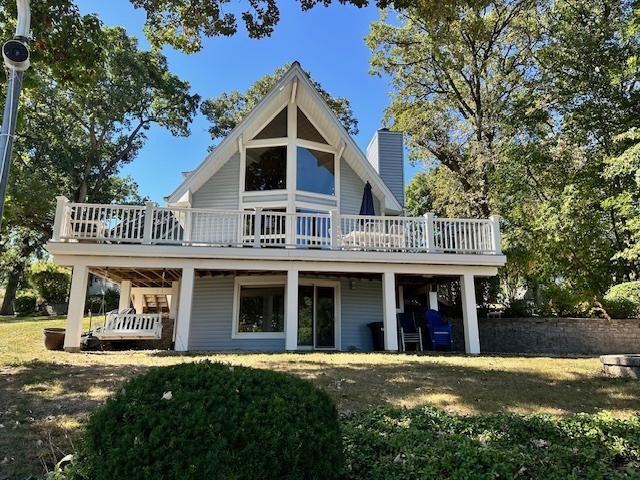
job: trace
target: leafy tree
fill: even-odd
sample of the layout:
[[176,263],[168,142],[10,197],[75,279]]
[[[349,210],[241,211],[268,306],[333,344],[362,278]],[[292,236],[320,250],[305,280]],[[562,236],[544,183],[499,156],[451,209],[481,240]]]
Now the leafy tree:
[[[155,48],[167,44],[189,53],[202,49],[202,37],[231,36],[238,32],[238,15],[242,20],[250,38],[263,38],[271,35],[280,18],[280,12],[276,0],[247,0],[240,2],[241,8],[233,8],[228,0],[210,0],[178,2],[174,0],[130,0],[135,7],[144,9],[148,15],[144,31]],[[444,2],[435,0],[377,0],[376,5],[382,9],[392,4],[397,8],[403,8],[414,4],[435,12],[440,11],[442,7],[455,8],[464,0],[448,0]],[[302,11],[306,11],[319,4],[330,6],[332,0],[299,0]],[[369,5],[369,0],[340,0],[340,4],[350,4],[360,8]]]
[[465,2],[457,15],[435,15],[425,18],[425,8],[410,8],[399,14],[400,26],[385,23],[386,17],[374,25],[366,41],[374,53],[371,63],[375,72],[391,75],[394,89],[391,106],[386,110],[386,122],[393,122],[393,128],[407,133],[407,144],[411,150],[410,157],[414,162],[420,160],[430,166],[441,165],[455,173],[469,203],[467,210],[474,216],[488,217],[492,211],[490,181],[499,159],[501,146],[505,137],[504,131],[514,110],[515,99],[528,80],[528,73],[534,67],[530,52],[537,43],[530,20],[536,15],[535,3],[530,0],[499,0],[487,3]]
[[[633,19],[630,1],[588,1],[545,3],[541,20],[546,40],[537,52],[540,76],[528,95],[536,101],[537,109],[547,109],[553,122],[546,130],[548,135],[528,138],[528,143],[515,141],[497,186],[511,203],[502,213],[511,220],[514,236],[533,239],[528,248],[537,251],[540,278],[550,282],[559,278],[586,296],[603,295],[612,284],[636,278],[639,272],[637,263],[619,254],[633,243],[624,205],[633,183],[628,175],[617,176],[612,168],[606,168],[632,141],[614,141],[617,136],[637,124],[640,105],[637,64],[633,60],[638,54],[638,36],[628,34],[628,27]],[[520,197],[519,205],[515,205],[514,196]]]
[[629,130],[613,139],[629,146],[619,155],[606,159],[606,166],[604,172],[604,178],[610,181],[615,182],[621,187],[617,192],[603,201],[603,207],[612,211],[619,220],[620,233],[625,237],[623,248],[617,252],[613,259],[626,261],[633,265],[637,272],[640,259],[640,131],[637,127],[633,127]]
[[432,212],[441,217],[467,217],[471,215],[468,209],[469,202],[465,197],[465,193],[455,173],[440,164],[429,171],[421,171],[415,174],[405,189],[406,193],[406,208],[408,216],[421,216],[428,212]]
[[[445,23],[448,14],[415,8],[401,16],[401,26],[377,24],[368,39],[375,53],[372,63],[376,70],[394,75],[394,102],[387,112],[387,119],[410,136],[411,158],[451,170],[464,190],[464,198],[479,216],[496,210],[504,218],[503,237],[509,265],[501,274],[509,297],[523,284],[537,290],[539,285],[560,282],[586,300],[605,293],[611,284],[637,278],[637,191],[634,128],[639,114],[638,37],[631,27],[635,19],[631,1],[544,1],[536,2],[491,2],[487,8],[465,1]],[[460,203],[461,194],[451,195],[446,188],[437,188],[436,174],[424,178],[432,207]]]
[[33,256],[37,256],[51,235],[56,194],[62,194],[78,202],[142,201],[137,194],[137,185],[130,180],[117,178],[120,168],[134,159],[145,140],[145,131],[153,124],[162,126],[175,135],[187,135],[189,123],[196,113],[199,97],[190,93],[188,84],[170,73],[165,57],[159,52],[147,52],[139,50],[135,39],[127,36],[122,28],[106,28],[94,36],[102,42],[89,63],[76,66],[81,73],[88,70],[90,74],[73,81],[61,79],[54,69],[43,68],[31,72],[32,80],[24,91],[21,124],[16,141],[4,220],[6,233],[2,235],[3,252],[12,260],[2,312],[11,314],[11,306],[26,266]]
[[[94,73],[90,81],[84,85],[64,84],[46,79],[28,94],[25,108],[32,127],[24,130],[23,136],[26,149],[39,158],[39,162],[45,162],[68,175],[74,187],[72,195],[73,200],[83,202],[96,196],[106,180],[116,174],[122,166],[132,161],[143,144],[146,131],[153,123],[163,127],[175,135],[185,136],[189,133],[188,126],[197,108],[199,96],[189,94],[189,85],[169,72],[166,58],[159,52],[138,50],[136,39],[127,36],[123,28],[105,28],[103,55],[95,63]],[[46,126],[47,142],[34,127],[35,125]]]
[[[264,76],[258,80],[244,93],[236,91],[229,93],[224,93],[218,97],[203,101],[201,107],[202,112],[212,124],[209,130],[212,139],[223,138],[242,120],[275,85],[279,80],[290,68],[292,64],[288,64],[276,69],[273,74]],[[332,97],[319,83],[312,80],[314,85],[348,132],[353,135],[358,134],[357,121],[354,117],[349,101],[342,97]]]

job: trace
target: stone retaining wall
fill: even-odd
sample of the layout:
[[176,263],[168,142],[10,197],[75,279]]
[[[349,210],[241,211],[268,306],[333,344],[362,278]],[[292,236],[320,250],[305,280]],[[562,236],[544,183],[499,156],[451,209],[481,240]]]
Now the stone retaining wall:
[[[640,352],[640,319],[632,319],[607,321],[603,319],[581,318],[533,318],[490,319],[479,318],[479,328],[481,353],[541,354],[560,355],[596,355]],[[464,351],[464,343],[462,319],[452,319],[454,335],[454,349]]]

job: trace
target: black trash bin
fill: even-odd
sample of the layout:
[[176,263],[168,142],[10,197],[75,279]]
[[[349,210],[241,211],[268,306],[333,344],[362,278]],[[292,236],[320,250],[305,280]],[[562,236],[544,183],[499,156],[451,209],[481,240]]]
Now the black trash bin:
[[374,351],[384,351],[383,322],[372,322],[367,325],[371,329]]

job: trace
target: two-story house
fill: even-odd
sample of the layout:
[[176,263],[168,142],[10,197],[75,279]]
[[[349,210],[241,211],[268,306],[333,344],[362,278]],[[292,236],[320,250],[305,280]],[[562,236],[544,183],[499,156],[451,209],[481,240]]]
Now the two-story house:
[[94,273],[120,285],[122,309],[134,305],[142,316],[140,297],[145,294],[162,294],[169,298],[176,350],[248,350],[269,351],[374,349],[369,322],[383,322],[385,350],[398,351],[397,315],[419,296],[429,299],[431,308],[437,308],[436,284],[460,279],[466,352],[480,353],[474,282],[475,277],[494,276],[506,260],[501,251],[498,219],[442,219],[430,214],[417,218],[403,216],[403,134],[382,129],[376,132],[365,154],[360,150],[296,62],[272,90],[182,182],[161,207],[153,203],[142,206],[74,204],[59,196],[53,237],[47,247],[57,264],[74,267],[64,348],[71,350],[79,348],[88,274]]

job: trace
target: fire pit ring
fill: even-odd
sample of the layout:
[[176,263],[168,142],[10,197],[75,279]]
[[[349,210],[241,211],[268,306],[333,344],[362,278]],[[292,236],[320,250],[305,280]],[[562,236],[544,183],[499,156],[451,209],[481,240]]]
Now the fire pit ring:
[[604,355],[600,357],[600,359],[603,365],[603,372],[608,375],[615,377],[623,377],[640,379],[640,354],[620,354],[618,355]]

